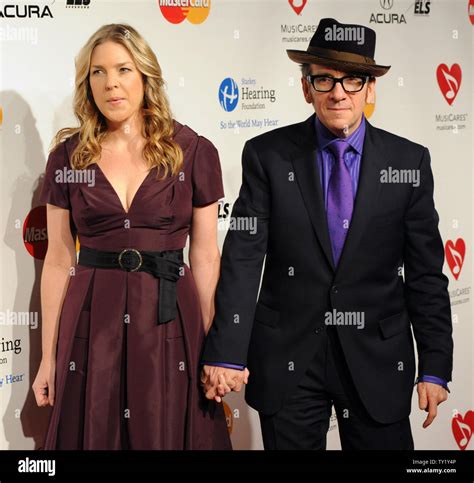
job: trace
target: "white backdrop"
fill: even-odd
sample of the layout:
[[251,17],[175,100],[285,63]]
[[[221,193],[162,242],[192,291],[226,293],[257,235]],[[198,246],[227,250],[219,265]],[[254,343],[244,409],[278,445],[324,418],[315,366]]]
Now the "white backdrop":
[[[445,274],[449,277],[455,340],[454,371],[450,397],[440,408],[436,421],[425,431],[421,426],[426,414],[418,410],[415,391],[411,418],[416,449],[474,449],[474,408],[472,347],[474,342],[472,324],[472,208],[473,204],[472,73],[474,1],[462,0],[250,0],[212,0],[183,14],[181,8],[174,12],[183,17],[181,23],[171,23],[157,0],[85,0],[72,7],[67,0],[0,2],[0,45],[1,51],[0,110],[0,207],[0,284],[0,449],[30,449],[42,441],[49,410],[35,407],[31,388],[41,355],[39,284],[46,239],[44,213],[37,200],[51,139],[60,127],[76,125],[72,112],[74,58],[91,34],[103,24],[125,22],[136,28],[149,41],[161,64],[175,118],[212,140],[220,152],[226,195],[220,203],[219,240],[222,245],[230,211],[239,191],[241,171],[240,156],[245,140],[274,127],[302,121],[312,113],[302,96],[298,66],[287,58],[286,48],[305,49],[320,18],[333,17],[342,22],[368,25],[377,32],[376,62],[393,68],[376,83],[376,105],[365,113],[374,125],[429,147],[435,179],[435,202],[440,218],[440,229],[446,248]],[[232,394],[226,398],[229,428],[235,449],[262,449],[257,413],[246,405],[241,394]],[[230,77],[240,93],[235,109],[226,111],[219,101],[219,85]],[[335,417],[328,435],[328,449],[340,448]],[[262,100],[245,99],[246,88],[267,93]]]

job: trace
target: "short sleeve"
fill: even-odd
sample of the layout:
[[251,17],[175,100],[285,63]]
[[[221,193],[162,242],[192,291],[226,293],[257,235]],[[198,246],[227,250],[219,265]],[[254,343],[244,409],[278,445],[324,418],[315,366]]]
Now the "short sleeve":
[[68,159],[68,157],[64,141],[59,144],[49,155],[46,167],[42,189],[40,197],[40,203],[44,204],[48,203],[66,209],[70,210],[70,203],[69,190],[67,180],[67,170],[70,169]]
[[205,137],[199,136],[198,142],[193,162],[192,173],[193,195],[193,206],[197,207],[206,205],[216,201],[224,197],[224,193],[221,167],[218,152],[214,145]]

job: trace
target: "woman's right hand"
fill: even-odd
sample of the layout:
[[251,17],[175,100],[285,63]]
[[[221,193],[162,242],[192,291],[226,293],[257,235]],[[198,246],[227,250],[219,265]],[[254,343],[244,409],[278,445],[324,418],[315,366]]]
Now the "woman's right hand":
[[50,361],[42,360],[39,369],[32,387],[36,399],[37,405],[41,407],[54,404],[55,388],[56,361]]

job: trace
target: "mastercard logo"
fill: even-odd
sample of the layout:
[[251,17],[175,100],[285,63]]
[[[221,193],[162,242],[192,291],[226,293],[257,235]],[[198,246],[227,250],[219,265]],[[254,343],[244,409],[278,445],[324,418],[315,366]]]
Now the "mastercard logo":
[[[26,249],[30,255],[37,259],[44,260],[48,246],[47,221],[47,209],[45,205],[41,205],[31,210],[25,219],[23,227],[23,241]],[[76,234],[75,246],[77,255],[80,249],[80,243],[79,238]]]
[[23,227],[23,240],[25,247],[31,256],[41,260],[45,258],[48,244],[46,214],[46,206],[39,206],[32,209],[25,219]]
[[178,24],[182,22],[186,19],[193,24],[199,24],[204,22],[207,18],[209,14],[211,5],[211,0],[158,0],[159,7],[165,19],[174,24]]

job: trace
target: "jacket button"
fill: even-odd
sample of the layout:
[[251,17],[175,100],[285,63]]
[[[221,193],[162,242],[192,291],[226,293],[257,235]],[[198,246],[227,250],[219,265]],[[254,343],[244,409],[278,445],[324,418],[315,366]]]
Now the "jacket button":
[[334,293],[338,293],[338,289],[337,285],[333,285],[331,288],[332,292]]

